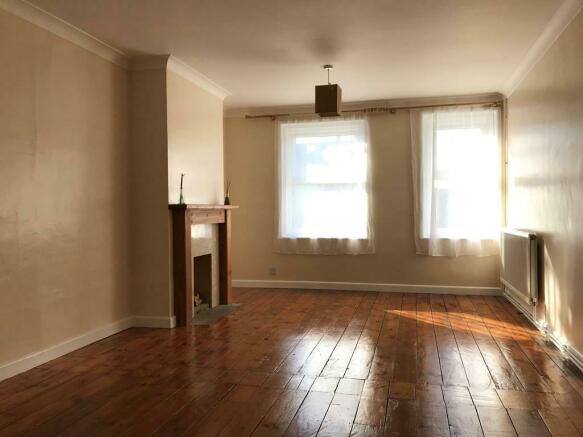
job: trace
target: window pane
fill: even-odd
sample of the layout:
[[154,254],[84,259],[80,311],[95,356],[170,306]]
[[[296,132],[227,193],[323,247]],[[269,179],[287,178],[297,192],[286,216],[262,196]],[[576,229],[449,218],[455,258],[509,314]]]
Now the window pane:
[[291,238],[367,238],[368,230],[368,199],[366,190],[367,178],[367,149],[364,120],[339,120],[333,121],[283,124],[281,134],[281,209],[280,214],[281,236]]
[[472,109],[470,110],[436,111],[425,114],[422,118],[423,138],[423,162],[422,237],[481,239],[497,238],[500,220],[500,215],[498,118],[496,109]]
[[366,178],[366,156],[364,144],[357,142],[356,136],[346,136],[298,137],[294,149],[294,160],[297,164],[294,168],[294,180],[298,182],[315,183],[364,182]]
[[367,198],[365,188],[331,184],[323,185],[314,184],[294,185],[291,194],[290,222],[287,237],[316,238],[367,238],[367,216],[362,213],[367,211]]

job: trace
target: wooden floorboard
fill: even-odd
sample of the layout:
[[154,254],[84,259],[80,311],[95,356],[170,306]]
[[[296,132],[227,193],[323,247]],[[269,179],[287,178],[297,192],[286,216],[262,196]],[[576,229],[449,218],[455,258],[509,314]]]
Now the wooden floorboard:
[[289,436],[310,435],[333,436],[438,436],[461,435],[508,436],[583,436],[583,376],[504,298],[495,297],[332,291],[234,289],[234,299],[242,306],[211,326],[184,327],[172,330],[133,328],[76,351],[0,383],[0,436],[102,435],[155,436]]

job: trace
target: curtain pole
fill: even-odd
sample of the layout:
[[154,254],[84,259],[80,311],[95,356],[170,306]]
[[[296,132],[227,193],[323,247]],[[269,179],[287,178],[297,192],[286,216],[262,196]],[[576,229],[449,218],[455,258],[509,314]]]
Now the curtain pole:
[[[341,111],[344,113],[383,113],[387,112],[392,114],[399,110],[423,109],[428,108],[463,106],[502,107],[502,101],[496,101],[494,102],[482,102],[460,103],[437,104],[431,105],[408,106],[392,107],[372,107],[359,109],[347,110]],[[252,115],[246,114],[244,118],[249,119],[270,118],[274,120],[279,117],[300,116],[314,115],[310,113],[279,113],[277,114],[272,114]]]

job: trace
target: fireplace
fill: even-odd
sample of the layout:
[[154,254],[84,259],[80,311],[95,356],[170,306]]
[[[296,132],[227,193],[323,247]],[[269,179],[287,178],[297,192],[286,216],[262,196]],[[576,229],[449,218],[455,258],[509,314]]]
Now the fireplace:
[[[193,269],[193,273],[192,277],[193,283],[193,314],[204,304],[204,308],[213,308],[219,304],[219,277],[218,226],[215,224],[197,224],[192,226],[191,231],[191,249]],[[197,294],[201,302],[197,302]]]
[[212,259],[212,254],[205,254],[207,255],[194,256],[193,259],[193,313],[196,312],[196,307],[199,307],[203,305],[208,305],[209,309],[216,305],[213,301],[213,282]]
[[231,211],[238,207],[230,205],[208,205],[174,204],[169,206],[172,219],[172,257],[174,309],[177,326],[186,326],[192,323],[195,290],[203,290],[209,297],[209,307],[231,303],[231,287],[230,225]]

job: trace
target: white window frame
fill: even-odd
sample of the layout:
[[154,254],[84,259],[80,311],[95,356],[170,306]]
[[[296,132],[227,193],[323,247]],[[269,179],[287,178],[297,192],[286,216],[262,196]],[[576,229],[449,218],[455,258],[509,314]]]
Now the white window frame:
[[[498,236],[501,223],[502,200],[501,113],[500,108],[480,105],[418,110],[411,111],[412,147],[415,203],[415,240],[417,253],[435,256],[453,256],[468,255],[485,256],[498,254]],[[458,196],[457,202],[451,203],[453,210],[447,210],[449,202],[438,194],[439,185],[450,186],[451,190],[446,190],[449,196]],[[457,149],[459,153],[451,153],[452,164],[435,155],[439,149],[443,153]],[[487,213],[471,218],[471,211],[479,211],[483,205],[491,205]],[[441,228],[442,214],[449,215],[450,225]],[[473,178],[472,171],[485,173],[483,179]],[[485,156],[484,165],[477,165],[476,156]],[[467,199],[467,207],[460,208],[460,199]],[[477,155],[472,155],[469,150],[474,147]],[[488,218],[480,224],[478,217]],[[440,143],[450,142],[445,149]],[[462,191],[472,191],[473,196]],[[469,131],[464,138],[464,130]]]
[[[372,253],[374,251],[371,220],[372,204],[370,190],[370,156],[368,132],[368,119],[362,116],[329,119],[285,120],[277,122],[277,162],[278,176],[275,251],[285,253],[344,254]],[[358,172],[353,175],[358,180],[331,180],[324,175],[320,181],[307,181],[297,177],[298,169],[293,167],[297,154],[294,150],[299,139],[308,137],[317,138],[323,136],[353,136],[364,146],[364,178],[360,179]],[[355,205],[332,204],[331,211],[319,219],[318,230],[305,230],[298,228],[297,219],[290,210],[293,204],[293,196],[299,194],[295,189],[302,185],[325,188],[318,195],[323,195],[326,187],[340,188],[345,185],[347,196],[357,202],[359,192],[364,192],[366,207],[351,223],[350,208]],[[344,234],[340,228],[334,229],[334,225],[343,226],[343,220],[347,230],[353,231]],[[324,221],[332,225],[324,230]],[[331,190],[337,194],[342,190]],[[319,171],[326,173],[324,168]]]

